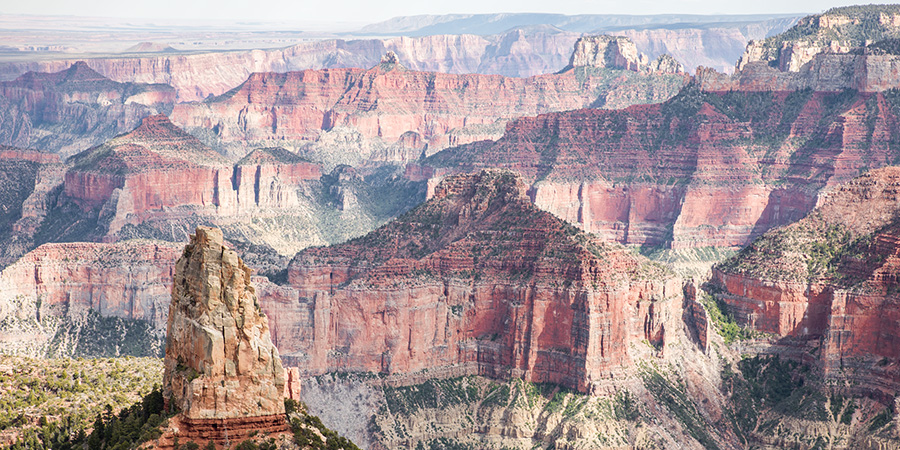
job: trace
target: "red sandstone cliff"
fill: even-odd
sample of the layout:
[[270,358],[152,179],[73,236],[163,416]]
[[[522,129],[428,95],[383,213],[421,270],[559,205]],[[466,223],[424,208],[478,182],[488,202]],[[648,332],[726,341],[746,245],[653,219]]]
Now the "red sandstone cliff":
[[289,268],[289,287],[263,286],[260,294],[269,317],[274,340],[283,356],[310,376],[333,371],[369,371],[390,374],[410,374],[428,369],[429,373],[459,374],[474,373],[497,377],[520,376],[532,381],[558,383],[589,392],[593,384],[630,368],[629,345],[643,339],[662,345],[666,343],[666,322],[681,319],[680,283],[660,268],[616,245],[604,244],[534,207],[524,193],[525,186],[511,173],[484,171],[445,179],[431,200],[363,237],[333,247],[309,249],[296,255]]
[[423,163],[434,169],[435,177],[485,167],[503,167],[522,173],[531,185],[530,194],[538,206],[605,238],[624,243],[679,246],[742,246],[769,228],[790,223],[804,216],[815,205],[819,190],[848,180],[865,170],[890,164],[900,156],[892,142],[899,138],[894,96],[880,93],[778,92],[705,92],[692,84],[664,104],[635,106],[620,111],[586,110],[547,114],[510,121],[503,137],[495,142],[481,142],[442,151]]
[[105,78],[82,62],[77,62],[67,69],[54,73],[29,72],[12,81],[0,83],[0,144],[37,148],[59,152],[65,156],[71,155],[135,127],[142,118],[152,114],[170,112],[176,98],[174,91],[170,86],[157,84],[118,83]]
[[[350,128],[370,147],[390,146],[409,133],[415,133],[427,147],[428,155],[451,144],[458,145],[482,139],[498,137],[506,120],[514,117],[600,105],[616,108],[638,103],[650,103],[664,100],[675,94],[685,81],[683,74],[639,73],[636,49],[630,44],[629,64],[622,55],[609,57],[624,60],[593,68],[588,57],[575,60],[576,67],[559,74],[522,78],[472,74],[460,75],[411,71],[392,65],[379,65],[372,69],[335,69],[280,73],[254,73],[240,86],[218,97],[199,103],[178,104],[173,111],[172,121],[191,133],[207,136],[215,145],[242,157],[250,146],[276,145],[293,147],[329,165],[334,146],[348,146],[321,134]],[[421,150],[407,153],[400,152],[390,157],[361,154],[355,163],[377,159],[404,162],[421,156]],[[310,142],[323,141],[309,148]]]
[[13,264],[0,271],[0,320],[7,324],[0,333],[0,339],[7,352],[44,357],[62,319],[77,319],[94,310],[103,316],[145,320],[161,335],[166,322],[169,299],[169,290],[174,272],[174,262],[179,250],[175,245],[145,242],[128,242],[119,244],[73,243],[45,244],[30,252]]
[[750,327],[778,335],[820,342],[821,350],[817,355],[827,374],[837,376],[846,369],[859,369],[857,376],[867,380],[865,387],[892,396],[892,389],[900,383],[900,349],[896,337],[900,331],[900,321],[897,271],[900,266],[900,231],[896,219],[900,213],[898,190],[900,183],[900,167],[887,167],[868,173],[829,192],[811,214],[799,222],[768,232],[735,257],[714,269],[713,282],[723,290],[718,294],[733,311],[736,319]]

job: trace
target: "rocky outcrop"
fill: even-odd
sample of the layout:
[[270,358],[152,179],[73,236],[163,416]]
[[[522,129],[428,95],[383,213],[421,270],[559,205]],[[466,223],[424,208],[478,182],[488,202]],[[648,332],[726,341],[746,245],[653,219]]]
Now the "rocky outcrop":
[[718,295],[730,308],[741,324],[779,336],[819,342],[818,360],[828,376],[841,378],[851,369],[861,388],[871,390],[882,401],[893,398],[893,389],[900,385],[900,370],[894,362],[900,357],[894,336],[900,331],[900,319],[897,315],[897,268],[900,263],[900,229],[895,222],[899,214],[897,188],[900,184],[900,168],[886,167],[866,174],[829,192],[811,214],[799,222],[767,233],[738,255],[714,269],[713,282],[722,290]]
[[[212,431],[225,433],[224,439],[237,440],[240,433],[246,434],[261,423],[280,422],[283,432],[287,427],[282,399],[285,382],[285,373],[277,350],[270,340],[267,317],[262,312],[254,289],[250,281],[250,269],[244,265],[235,252],[225,247],[222,232],[213,228],[199,227],[177,262],[168,317],[164,383],[164,398],[170,410],[179,411],[181,420],[190,425],[188,431],[200,432],[212,426]],[[216,421],[228,420],[226,428]],[[221,437],[203,435],[204,440]]]
[[622,36],[613,36],[601,35],[599,36],[585,36],[580,38],[575,42],[574,49],[568,65],[564,68],[563,72],[579,67],[605,68],[635,71],[646,71],[664,73],[683,73],[682,66],[672,56],[665,54],[660,55],[657,60],[650,62],[648,57],[644,53],[639,53],[636,46],[629,38]]
[[819,191],[849,180],[865,170],[888,165],[899,156],[892,142],[897,138],[894,96],[879,93],[779,92],[705,92],[693,83],[672,99],[660,105],[633,106],[620,111],[584,110],[540,115],[510,122],[503,137],[495,142],[483,142],[447,149],[425,160],[425,165],[433,167],[436,181],[448,173],[464,172],[483,167],[502,167],[521,173],[531,185],[529,194],[538,206],[611,241],[643,245],[663,245],[678,248],[709,246],[743,246],[768,229],[798,220],[815,206]]
[[175,92],[170,86],[157,84],[120,83],[107,79],[93,70],[84,62],[77,62],[67,69],[54,73],[29,72],[12,81],[0,83],[0,144],[5,144],[53,151],[68,156],[102,142],[136,126],[142,118],[154,114],[170,112],[175,100]]
[[606,68],[637,71],[640,65],[640,60],[636,45],[625,37],[600,35],[601,36],[587,36],[579,38],[575,43],[569,64],[564,70],[579,67],[587,67]]
[[388,374],[480,374],[495,377],[522,377],[529,381],[557,383],[587,392],[613,375],[630,371],[630,344],[644,339],[664,347],[672,321],[681,321],[680,281],[620,247],[601,243],[533,206],[524,193],[525,186],[510,173],[485,171],[476,174],[451,177],[440,184],[433,199],[364,237],[340,245],[306,250],[295,257],[288,269],[289,286],[263,288],[264,307],[271,318],[273,339],[289,362],[299,365],[306,376],[334,371],[377,372]]
[[762,62],[783,72],[799,72],[819,55],[827,53],[847,53],[850,49],[864,47],[876,40],[900,37],[900,8],[896,5],[864,5],[832,8],[822,14],[808,16],[799,20],[793,28],[782,34],[775,35],[764,40],[752,41],[737,64],[738,71],[755,62]]
[[[675,93],[687,79],[682,75],[641,73],[583,66],[563,73],[523,79],[475,74],[458,75],[394,69],[396,64],[386,63],[369,70],[355,69],[310,70],[284,73],[256,73],[236,88],[221,96],[199,103],[180,104],[173,110],[172,121],[189,132],[204,137],[207,143],[238,157],[245,155],[249,146],[282,145],[331,167],[339,163],[362,164],[373,160],[403,162],[418,158],[422,152],[393,152],[394,158],[377,156],[378,148],[396,145],[405,134],[416,133],[427,146],[426,153],[431,154],[453,143],[457,145],[488,137],[498,137],[504,122],[514,117],[600,105],[610,108],[665,100]],[[332,139],[346,129],[358,133],[353,144],[345,138]],[[331,152],[355,155],[355,160],[335,160]],[[484,134],[485,127],[492,127],[494,133]]]

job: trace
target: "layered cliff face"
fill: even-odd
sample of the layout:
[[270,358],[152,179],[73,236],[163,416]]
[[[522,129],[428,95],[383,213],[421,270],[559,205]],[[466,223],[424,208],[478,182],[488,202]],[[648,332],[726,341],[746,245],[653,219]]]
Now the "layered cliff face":
[[169,300],[168,288],[174,275],[173,262],[178,253],[176,245],[146,242],[127,242],[116,244],[77,243],[43,244],[0,272],[0,339],[3,343],[2,353],[44,357],[80,356],[159,355],[162,348]]
[[337,246],[310,249],[298,254],[288,268],[289,287],[264,289],[265,307],[272,318],[273,339],[287,358],[311,376],[331,371],[368,371],[389,374],[409,374],[422,371],[456,374],[475,373],[498,377],[519,376],[534,382],[554,382],[587,392],[613,374],[630,371],[630,344],[643,339],[663,345],[667,338],[666,322],[680,319],[680,283],[661,269],[617,246],[602,243],[534,207],[524,194],[524,185],[511,173],[484,171],[476,174],[452,177],[442,183],[431,200],[365,236]]
[[900,357],[895,336],[900,330],[900,318],[897,314],[897,273],[900,235],[897,219],[900,214],[897,191],[900,180],[900,168],[886,167],[866,174],[829,192],[817,208],[801,221],[766,233],[738,255],[715,268],[713,280],[723,291],[718,295],[733,309],[736,319],[750,327],[778,335],[812,341],[822,348],[816,357],[827,375],[840,379],[846,376],[845,371],[852,370],[852,377],[881,397],[890,396],[900,381],[900,373],[894,361]]
[[308,246],[336,242],[364,233],[421,199],[424,183],[408,181],[392,175],[392,167],[357,173],[345,166],[323,176],[319,166],[281,148],[258,148],[234,164],[169,122],[165,116],[153,116],[143,120],[138,128],[71,158],[61,188],[47,193],[51,207],[32,235],[33,242],[77,240],[110,241],[139,238],[150,238],[179,242],[198,224],[213,223],[224,227],[227,234],[247,243],[269,247],[287,256]]
[[168,316],[164,384],[164,396],[170,408],[179,411],[184,419],[229,419],[279,415],[283,423],[284,406],[282,399],[285,381],[284,372],[279,355],[269,336],[268,322],[260,307],[254,288],[250,281],[250,271],[234,251],[225,247],[221,230],[199,226],[176,264]]
[[[523,79],[473,74],[459,75],[405,70],[400,64],[381,64],[370,70],[352,69],[308,70],[300,72],[252,74],[243,84],[223,95],[203,102],[176,105],[172,115],[173,122],[228,154],[243,156],[251,146],[288,146],[329,167],[339,163],[358,164],[371,161],[406,162],[449,146],[486,138],[497,138],[505,122],[513,117],[586,107],[590,105],[618,108],[633,104],[663,101],[675,94],[687,79],[680,74],[637,73],[643,66],[610,63],[613,68],[595,67],[586,63],[562,73]],[[403,137],[412,135],[422,143],[405,152]],[[330,153],[344,153],[356,157],[351,160],[335,160]]]
[[704,92],[694,83],[672,99],[660,105],[634,106],[620,111],[586,110],[547,114],[510,121],[503,137],[495,142],[481,142],[442,151],[424,161],[435,170],[435,180],[446,174],[481,167],[505,167],[523,174],[531,186],[529,193],[538,206],[611,241],[643,245],[663,245],[675,248],[710,246],[742,246],[769,228],[794,222],[813,208],[820,190],[847,181],[865,170],[897,162],[897,97],[891,93],[821,92]]
[[175,91],[168,85],[114,82],[100,75],[83,62],[77,62],[67,69],[54,73],[29,72],[11,81],[0,83],[0,139],[0,144],[37,148],[57,152],[66,157],[135,127],[142,118],[154,114],[170,112],[175,100]]

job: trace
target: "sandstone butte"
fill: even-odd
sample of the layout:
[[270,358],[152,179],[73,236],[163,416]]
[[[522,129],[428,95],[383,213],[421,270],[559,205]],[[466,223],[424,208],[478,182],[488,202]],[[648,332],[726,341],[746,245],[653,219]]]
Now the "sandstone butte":
[[[286,378],[279,354],[270,338],[267,317],[262,311],[250,277],[251,270],[241,261],[236,252],[224,246],[222,230],[199,226],[176,264],[168,317],[163,396],[168,410],[178,411],[173,431],[184,443],[191,439],[196,442],[213,441],[220,445],[229,442],[238,442],[257,432],[286,432],[288,428],[282,395],[285,390]],[[168,441],[164,436],[161,447]]]
[[634,44],[626,38],[581,38],[576,44],[569,66],[560,73],[521,78],[476,74],[452,74],[407,70],[395,56],[393,63],[382,63],[370,69],[328,69],[281,73],[254,73],[241,85],[219,96],[200,102],[177,104],[173,111],[171,120],[188,132],[207,135],[230,154],[244,156],[248,146],[280,145],[310,152],[324,160],[323,152],[306,148],[313,141],[324,139],[324,145],[335,143],[322,133],[352,130],[354,134],[340,139],[362,140],[364,145],[389,146],[408,133],[414,133],[423,145],[415,151],[392,155],[396,162],[415,160],[424,152],[430,154],[449,146],[499,137],[506,121],[514,117],[594,106],[617,108],[637,103],[658,102],[673,96],[688,78],[670,56],[653,61],[638,53]]
[[630,374],[634,367],[629,356],[631,344],[645,340],[658,345],[666,344],[668,329],[676,330],[682,317],[681,282],[662,268],[618,245],[604,243],[534,206],[525,194],[525,185],[513,174],[500,171],[483,171],[473,174],[449,177],[438,186],[432,199],[373,232],[340,245],[308,249],[298,254],[289,266],[288,286],[265,285],[260,291],[275,342],[288,365],[298,366],[304,377],[336,371],[371,372],[404,376],[444,377],[477,374],[493,377],[521,377],[530,381],[556,383],[590,393],[602,388],[615,375]]
[[322,175],[318,166],[279,148],[256,149],[237,163],[231,162],[195,138],[176,127],[163,115],[143,118],[140,127],[70,158],[63,185],[64,200],[76,204],[85,216],[104,223],[88,238],[114,240],[117,232],[127,225],[141,225],[149,222],[170,223],[194,216],[204,217],[216,223],[244,220],[250,215],[261,218],[274,214],[282,214],[298,205],[299,200],[295,187],[304,181],[317,179]]
[[900,167],[886,167],[868,173],[831,190],[808,216],[796,223],[768,232],[735,257],[716,267],[713,272],[713,290],[730,308],[739,322],[752,328],[786,338],[803,349],[819,348],[816,352],[803,355],[807,359],[817,359],[828,376],[842,377],[848,375],[885,402],[891,402],[900,384],[900,316],[897,273],[900,268],[900,228],[896,219],[900,216]]
[[0,144],[36,148],[58,152],[64,156],[69,156],[134,128],[143,117],[154,114],[171,112],[175,99],[175,90],[169,86],[161,84],[119,83],[103,77],[83,62],[78,62],[65,69],[55,73],[28,72],[11,81],[0,82],[0,121],[3,125],[0,131]]

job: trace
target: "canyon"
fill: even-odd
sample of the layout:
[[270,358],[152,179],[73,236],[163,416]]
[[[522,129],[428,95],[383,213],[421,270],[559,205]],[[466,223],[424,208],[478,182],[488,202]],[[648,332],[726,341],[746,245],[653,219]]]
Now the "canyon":
[[[0,239],[5,245],[0,275],[0,340],[18,342],[6,351],[43,357],[135,353],[134,340],[158,346],[167,335],[165,396],[183,415],[170,426],[208,441],[224,428],[284,432],[282,394],[298,400],[366,448],[792,448],[897,448],[895,397],[900,384],[897,300],[900,110],[891,34],[900,22],[891,7],[849,7],[804,19],[786,34],[749,45],[733,76],[702,68],[690,79],[672,57],[641,57],[639,43],[625,37],[587,36],[578,39],[563,71],[526,78],[418,72],[401,52],[386,51],[370,69],[324,69],[255,74],[219,96],[173,106],[170,117],[146,113],[135,127],[75,155],[7,147],[0,148]],[[711,248],[714,260],[743,245],[746,249],[690,279],[657,262]],[[875,39],[854,41],[854,33],[876,24]],[[99,335],[106,347],[86,348]],[[84,63],[67,70],[89,75]]]
[[576,43],[568,66],[560,73],[521,78],[473,74],[450,74],[407,70],[402,59],[393,52],[387,53],[380,64],[371,69],[333,69],[280,73],[254,73],[244,83],[222,95],[202,102],[177,104],[171,115],[172,121],[225,154],[241,157],[253,146],[282,146],[331,167],[339,163],[357,166],[371,161],[401,163],[417,160],[423,153],[429,155],[449,146],[500,137],[507,119],[547,112],[592,107],[619,108],[637,103],[658,102],[675,95],[687,80],[678,63],[666,57],[653,61],[638,53],[634,44],[626,38],[582,37]]
[[[571,31],[542,27],[510,27],[501,31],[493,31],[488,35],[443,33],[416,37],[399,36],[380,39],[368,38],[307,40],[282,49],[215,52],[182,52],[171,54],[122,55],[90,58],[85,62],[100,74],[118,82],[159,83],[174,86],[179,101],[199,101],[211,96],[221,95],[244,81],[254,72],[281,72],[315,69],[376,66],[387,51],[394,51],[410,70],[460,74],[475,73],[517,77],[529,77],[557,71],[565,65],[574,42],[585,33],[597,34],[594,29]],[[627,36],[637,43],[639,49],[652,59],[667,52],[692,70],[700,65],[728,72],[750,39],[762,39],[785,30],[792,25],[794,18],[753,19],[746,23],[697,24],[693,27],[631,29],[620,27],[602,31],[607,34]],[[50,72],[63,70],[77,61],[60,54],[57,58],[0,62],[0,79],[10,80],[26,72]]]

